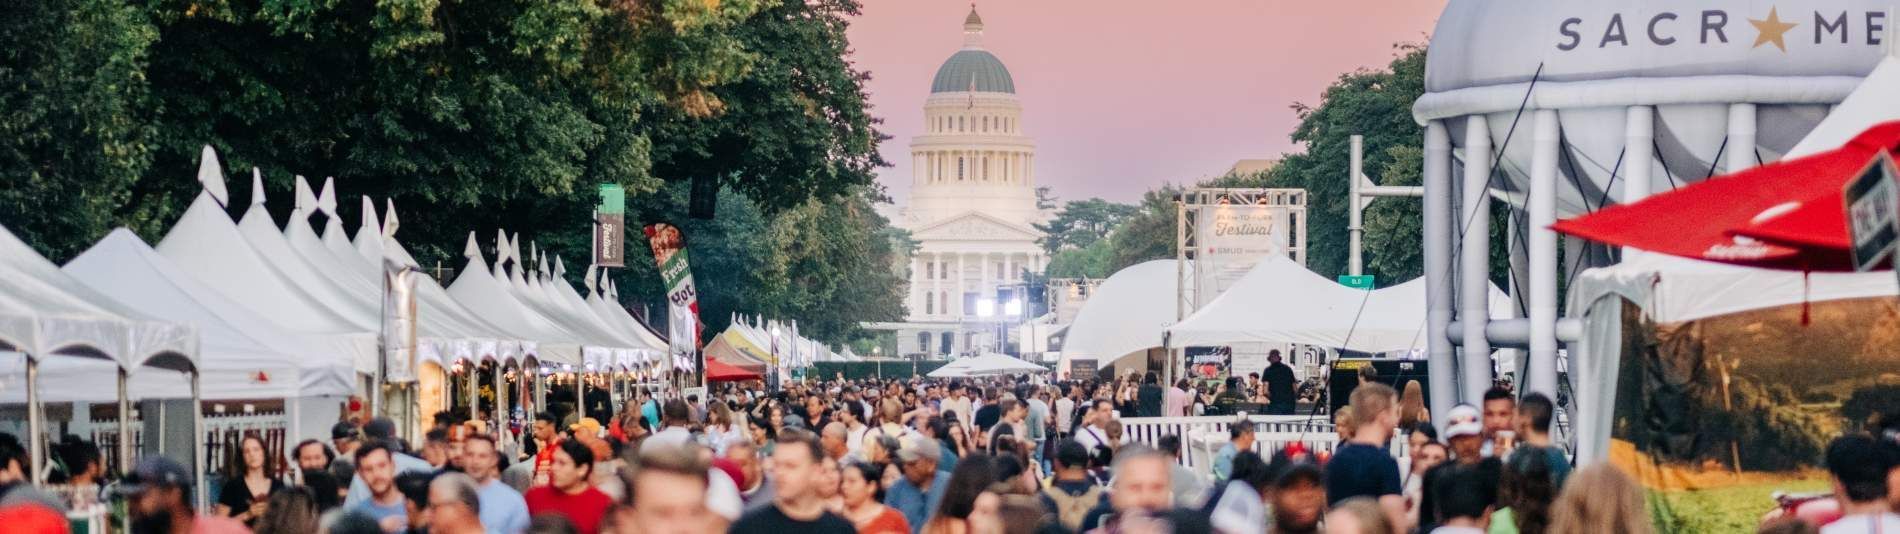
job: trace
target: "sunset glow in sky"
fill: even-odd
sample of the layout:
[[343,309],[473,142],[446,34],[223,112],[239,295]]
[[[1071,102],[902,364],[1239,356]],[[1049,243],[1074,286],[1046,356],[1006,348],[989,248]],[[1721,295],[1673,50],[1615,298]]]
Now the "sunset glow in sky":
[[[1022,102],[1024,131],[1038,142],[1037,177],[1063,200],[1096,197],[1128,202],[1162,182],[1182,183],[1222,173],[1238,159],[1272,157],[1294,149],[1288,135],[1297,122],[1291,104],[1316,102],[1321,91],[1342,72],[1389,63],[1399,42],[1424,42],[1445,0],[1191,0],[1175,2],[1120,0],[991,0],[976,4],[986,26],[984,44],[1009,67]],[[922,106],[937,67],[962,45],[961,24],[971,5],[963,0],[864,0],[863,14],[853,21],[850,33],[856,64],[873,75],[867,87],[883,132],[894,137],[882,144],[882,154],[894,166],[880,170],[880,181],[899,205],[905,202],[911,183],[909,140],[922,130]]]

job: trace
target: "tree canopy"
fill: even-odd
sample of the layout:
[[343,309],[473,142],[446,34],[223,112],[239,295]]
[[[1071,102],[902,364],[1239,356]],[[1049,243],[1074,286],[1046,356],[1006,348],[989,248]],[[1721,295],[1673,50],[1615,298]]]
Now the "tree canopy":
[[[862,89],[868,75],[851,64],[845,27],[859,7],[855,0],[537,0],[385,0],[373,3],[320,0],[74,0],[0,4],[0,100],[10,112],[0,119],[0,222],[56,261],[72,255],[117,226],[128,226],[148,240],[157,240],[198,192],[192,177],[200,146],[213,145],[235,175],[260,167],[271,195],[287,199],[294,173],[335,177],[342,197],[391,198],[403,213],[402,239],[424,264],[455,259],[468,232],[517,231],[556,255],[585,258],[595,184],[621,184],[630,194],[629,227],[664,219],[710,235],[689,235],[697,270],[734,285],[702,284],[702,298],[757,313],[836,304],[825,290],[799,296],[815,304],[785,305],[786,293],[823,275],[859,276],[869,260],[895,261],[874,251],[828,248],[789,257],[750,239],[801,230],[800,224],[831,225],[843,235],[885,235],[888,224],[868,209],[883,197],[873,181],[879,134]],[[731,219],[689,224],[680,210],[695,195],[734,212]],[[826,310],[840,321],[883,320],[890,310],[850,307]],[[887,291],[882,300],[901,303],[902,288],[868,283],[850,290]],[[661,292],[656,283],[622,284],[623,295]],[[355,221],[359,202],[341,202],[344,220]],[[816,326],[809,332],[843,336],[851,329]],[[239,186],[231,204],[244,206],[249,189]],[[280,220],[290,202],[271,203]]]

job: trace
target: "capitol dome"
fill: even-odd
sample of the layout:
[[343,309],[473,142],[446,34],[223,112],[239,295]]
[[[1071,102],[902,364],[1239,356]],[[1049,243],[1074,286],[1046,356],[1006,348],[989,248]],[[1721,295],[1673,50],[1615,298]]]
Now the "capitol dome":
[[962,91],[1015,93],[1012,77],[1007,69],[997,57],[988,51],[967,49],[956,52],[937,70],[930,89],[932,93],[958,92]]

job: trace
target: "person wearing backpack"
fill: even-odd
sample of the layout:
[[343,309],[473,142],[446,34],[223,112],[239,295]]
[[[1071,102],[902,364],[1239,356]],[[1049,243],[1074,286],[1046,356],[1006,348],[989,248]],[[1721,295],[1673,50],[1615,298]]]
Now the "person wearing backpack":
[[1044,524],[1060,526],[1062,532],[1082,532],[1084,518],[1104,501],[1105,489],[1094,481],[1088,471],[1090,454],[1083,445],[1074,441],[1063,441],[1057,446],[1054,461],[1056,470],[1052,484],[1042,490],[1040,498],[1045,511]]

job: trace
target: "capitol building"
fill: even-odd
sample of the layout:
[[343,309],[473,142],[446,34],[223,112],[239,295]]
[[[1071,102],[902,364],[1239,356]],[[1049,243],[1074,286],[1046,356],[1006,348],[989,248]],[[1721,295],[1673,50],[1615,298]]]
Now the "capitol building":
[[911,139],[912,187],[906,208],[896,223],[909,231],[918,245],[909,260],[908,316],[904,322],[866,325],[877,330],[895,331],[899,355],[927,357],[1001,351],[1007,326],[1031,319],[1022,284],[1024,271],[1040,272],[1046,261],[1035,225],[1048,217],[1036,204],[1035,141],[1023,133],[1022,109],[1010,72],[996,56],[982,46],[983,22],[973,8],[963,23],[964,44],[937,69],[924,108],[925,132]]

